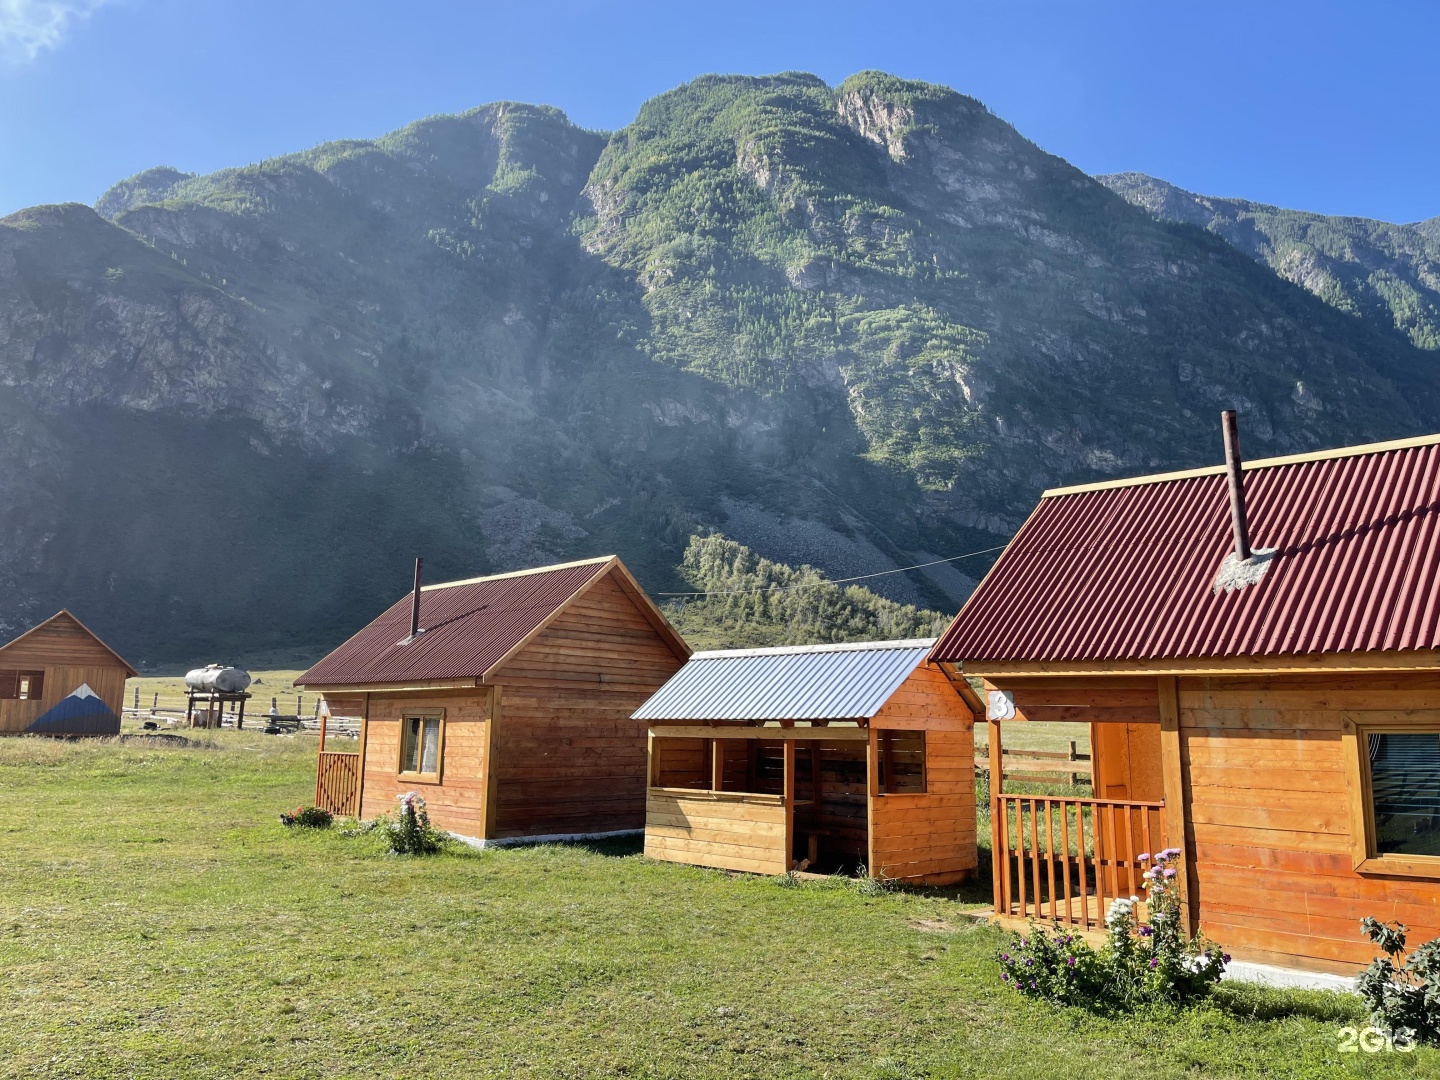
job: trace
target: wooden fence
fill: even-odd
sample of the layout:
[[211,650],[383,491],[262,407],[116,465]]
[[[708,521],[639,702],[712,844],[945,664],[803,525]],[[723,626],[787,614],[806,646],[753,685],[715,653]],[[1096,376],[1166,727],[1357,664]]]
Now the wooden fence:
[[360,773],[360,755],[356,753],[345,753],[322,751],[318,756],[315,797],[315,805],[337,816],[357,816]]
[[[1089,781],[1092,773],[1091,754],[1077,752],[1077,741],[1071,740],[1066,751],[1045,751],[1003,748],[1003,768],[1005,777],[1016,781],[1046,783],[1067,783],[1073,787],[1082,780]],[[975,761],[977,772],[988,774],[990,765],[988,753],[982,748],[976,752]]]
[[1000,794],[994,798],[995,910],[1000,914],[1102,930],[1109,900],[1143,894],[1143,874],[1148,865],[1137,858],[1165,848],[1164,803]]

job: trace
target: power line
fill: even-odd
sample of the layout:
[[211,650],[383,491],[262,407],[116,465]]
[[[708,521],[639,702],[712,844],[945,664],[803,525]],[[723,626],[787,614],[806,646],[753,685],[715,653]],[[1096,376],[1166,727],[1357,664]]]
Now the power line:
[[961,555],[885,571],[838,579],[830,579],[787,586],[772,586],[758,589],[700,592],[663,592],[656,594],[662,597],[679,598],[694,598],[714,596],[728,596],[751,595],[773,592],[785,592],[828,585],[845,584],[944,564],[1003,550],[1007,544],[997,546]]

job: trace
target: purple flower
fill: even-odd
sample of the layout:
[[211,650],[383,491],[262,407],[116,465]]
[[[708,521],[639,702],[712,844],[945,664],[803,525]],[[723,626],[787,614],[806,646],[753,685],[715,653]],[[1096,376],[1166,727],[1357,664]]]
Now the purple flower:
[[1068,956],[1067,959],[1067,965],[1068,965],[1073,967],[1076,963],[1076,958],[1073,956]]
[[1168,879],[1173,878],[1177,875],[1177,871],[1173,868],[1166,868],[1164,871],[1164,877]]
[[1027,958],[1025,961],[1025,966],[1029,967],[1034,965],[1034,960],[1031,958]]
[[1150,937],[1153,933],[1153,929],[1149,926],[1143,925],[1138,928],[1138,932],[1141,937]]
[[1149,960],[1149,967],[1152,969],[1156,968],[1158,963],[1158,959],[1153,957]]
[[1137,856],[1137,862],[1144,863],[1150,861],[1151,855],[1147,853],[1144,853]]
[[1007,953],[1002,953],[1001,956],[1002,961],[1008,962],[1010,959],[1010,955]]
[[1222,956],[1222,962],[1228,964],[1231,960],[1231,955],[1225,952]]
[[1002,981],[1009,981],[1009,975],[1006,973],[1002,973]]

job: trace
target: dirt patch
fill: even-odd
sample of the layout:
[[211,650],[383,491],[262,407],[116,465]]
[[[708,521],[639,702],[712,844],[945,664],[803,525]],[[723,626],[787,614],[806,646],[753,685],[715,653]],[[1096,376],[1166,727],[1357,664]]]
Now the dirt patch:
[[182,736],[163,733],[145,733],[143,734],[123,734],[118,737],[120,742],[124,744],[136,744],[154,746],[190,746],[190,740]]
[[911,922],[910,926],[914,929],[929,933],[950,933],[958,929],[951,923],[942,919],[919,919]]

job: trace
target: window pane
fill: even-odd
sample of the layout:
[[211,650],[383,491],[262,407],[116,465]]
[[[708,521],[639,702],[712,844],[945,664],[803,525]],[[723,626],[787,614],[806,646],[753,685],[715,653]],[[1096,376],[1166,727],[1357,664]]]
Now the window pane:
[[420,741],[419,736],[421,722],[420,718],[406,718],[403,727],[402,765],[401,772],[418,772]]
[[1371,762],[1371,782],[1377,854],[1440,855],[1440,732],[1423,734],[1395,733],[1372,735],[1367,739]]
[[439,736],[440,720],[436,718],[428,718],[424,720],[422,761],[420,771],[424,773],[436,773],[438,764]]

